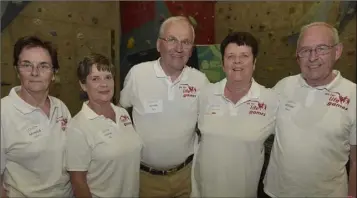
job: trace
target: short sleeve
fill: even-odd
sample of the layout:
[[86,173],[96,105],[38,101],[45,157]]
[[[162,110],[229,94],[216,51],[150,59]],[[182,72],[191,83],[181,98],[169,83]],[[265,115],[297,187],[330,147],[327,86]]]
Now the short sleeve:
[[67,130],[66,152],[66,167],[68,171],[87,171],[91,160],[92,150],[89,144],[88,143],[87,139],[83,132],[77,129],[72,127],[68,127]]
[[350,104],[352,104],[352,105],[349,109],[351,123],[350,128],[350,145],[356,145],[356,95],[355,97],[356,92],[354,92],[351,98],[351,100]]
[[282,94],[285,88],[285,81],[287,80],[283,79],[279,81],[278,81],[274,87],[271,89],[274,91],[279,95],[281,95],[281,92]]
[[355,119],[351,127],[350,134],[350,145],[356,145],[356,119]]
[[274,107],[272,111],[273,116],[272,117],[272,125],[270,133],[271,135],[275,135],[276,129],[276,121],[279,107],[280,101],[279,96],[278,98],[278,93],[277,93],[273,90],[271,90],[272,92],[271,98],[273,107]]
[[120,93],[120,105],[124,108],[128,108],[132,106],[133,105],[131,101],[133,100],[134,93],[135,91],[133,69],[130,69],[130,70],[125,78],[122,91]]
[[210,85],[210,82],[205,73],[203,73],[204,75],[204,86],[203,87],[208,85],[209,83]]
[[0,164],[1,168],[1,175],[2,175],[5,169],[6,165],[6,158],[5,147],[6,149],[5,145],[5,141],[3,133],[4,131],[2,125],[1,127],[1,163],[0,161],[1,165]]

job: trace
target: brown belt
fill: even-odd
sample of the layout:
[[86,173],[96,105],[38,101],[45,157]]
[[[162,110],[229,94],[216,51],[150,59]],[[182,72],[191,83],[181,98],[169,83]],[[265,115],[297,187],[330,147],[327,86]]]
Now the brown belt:
[[176,172],[180,170],[189,164],[193,159],[193,157],[194,155],[192,154],[182,163],[174,168],[173,168],[166,170],[158,170],[151,167],[149,167],[143,164],[140,164],[140,169],[151,174],[156,175],[167,175]]

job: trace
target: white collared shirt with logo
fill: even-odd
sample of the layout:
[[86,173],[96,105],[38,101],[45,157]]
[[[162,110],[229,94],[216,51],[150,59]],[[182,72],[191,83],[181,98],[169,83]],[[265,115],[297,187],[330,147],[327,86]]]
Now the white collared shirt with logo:
[[8,192],[8,197],[68,197],[72,195],[71,186],[69,180],[69,176],[65,168],[64,156],[65,150],[65,141],[66,135],[65,131],[67,122],[71,117],[69,110],[64,103],[55,97],[49,96],[50,102],[50,112],[49,117],[39,108],[33,107],[20,98],[17,93],[22,88],[19,86],[11,89],[9,95],[1,99],[1,173],[4,177],[4,185]]
[[264,160],[264,142],[274,131],[276,113],[278,105],[278,99],[275,92],[260,85],[253,80],[251,87],[247,94],[235,104],[224,96],[224,90],[227,80],[223,80],[209,86],[202,91],[199,97],[199,115],[198,126],[202,135],[200,143],[194,160],[192,182],[193,184],[192,197],[257,197],[257,189]]
[[67,171],[87,171],[87,183],[93,197],[139,197],[139,176],[142,142],[139,136],[135,131],[128,113],[125,109],[116,106],[112,104],[111,105],[116,115],[116,121],[100,116],[87,106],[87,102],[84,102],[81,111],[75,116],[72,119],[68,126],[67,133],[68,135],[66,148]]
[[265,192],[273,197],[347,197],[348,187],[348,180],[345,166],[349,158],[350,145],[356,145],[356,84],[342,77],[339,71],[333,71],[336,75],[333,81],[326,86],[318,87],[314,88],[309,86],[300,75],[291,76],[283,79],[276,84],[275,89],[279,94],[280,102],[279,110],[277,115],[276,132],[275,139],[265,179]]
[[133,107],[133,119],[136,130],[143,140],[145,145],[142,161],[149,166],[157,168],[166,168],[175,166],[185,161],[188,156],[193,153],[195,137],[195,130],[198,114],[198,95],[201,88],[209,82],[205,74],[193,68],[186,66],[176,81],[172,83],[160,66],[159,60],[155,60],[139,64],[132,67],[127,76],[124,83],[124,87],[120,95],[120,103],[124,108]]

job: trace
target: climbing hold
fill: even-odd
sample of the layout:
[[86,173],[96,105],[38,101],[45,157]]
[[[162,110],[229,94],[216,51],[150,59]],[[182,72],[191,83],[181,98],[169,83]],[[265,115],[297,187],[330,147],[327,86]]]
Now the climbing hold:
[[50,34],[53,36],[57,36],[57,35],[56,31],[50,31]]
[[43,22],[39,19],[33,19],[33,23],[37,25],[41,25],[42,23]]
[[159,22],[162,23],[165,21],[165,16],[163,14],[160,14],[159,18],[160,16]]
[[92,17],[92,23],[94,24],[98,24],[98,18],[94,17]]
[[197,26],[197,22],[194,17],[190,16],[188,16],[189,19],[192,25],[195,27]]
[[260,32],[264,31],[266,27],[264,27],[266,26],[262,24],[260,25],[259,26],[259,30]]
[[84,34],[82,33],[78,33],[77,36],[77,38],[81,40],[82,39],[84,38]]
[[135,41],[133,37],[130,37],[128,40],[127,44],[127,48],[129,48],[130,49],[134,47],[135,43]]

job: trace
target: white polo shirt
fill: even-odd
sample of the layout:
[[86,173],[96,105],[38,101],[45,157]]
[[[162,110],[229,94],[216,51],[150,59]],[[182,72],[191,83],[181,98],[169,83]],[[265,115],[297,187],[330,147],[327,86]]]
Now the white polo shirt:
[[175,166],[185,161],[188,156],[193,153],[193,148],[195,137],[195,130],[198,113],[198,108],[197,97],[201,88],[209,82],[205,74],[193,68],[186,66],[176,81],[172,83],[162,69],[158,60],[138,64],[131,68],[125,80],[123,90],[121,91],[120,104],[125,108],[133,106],[133,119],[136,130],[143,140],[145,145],[143,152],[143,162],[151,167],[164,169]]
[[356,145],[356,84],[342,77],[339,71],[332,71],[337,75],[333,81],[327,85],[314,88],[309,86],[300,75],[291,76],[283,79],[276,84],[275,88],[280,95],[279,97],[281,101],[277,116],[275,141],[273,146],[265,180],[265,192],[272,197],[343,197],[347,197],[348,188],[347,184],[348,180],[345,166],[349,158],[350,145]]
[[275,117],[278,105],[278,98],[274,91],[266,88],[260,85],[253,80],[251,87],[247,94],[235,104],[224,96],[224,91],[227,80],[224,79],[219,82],[206,87],[201,93],[199,97],[199,115],[198,126],[202,135],[195,161],[193,173],[193,184],[192,197],[256,197],[258,185],[262,167],[264,162],[264,142],[269,135],[273,133],[275,124]]
[[49,96],[50,102],[50,115],[48,118],[40,108],[33,107],[20,98],[16,92],[20,90],[20,86],[11,89],[10,94],[1,100],[1,159],[2,163],[1,172],[4,176],[4,185],[8,192],[8,197],[70,197],[72,193],[68,174],[65,168],[64,156],[65,150],[65,140],[66,136],[65,129],[67,122],[71,117],[70,113],[64,103],[57,98]]
[[70,121],[67,131],[68,135],[66,148],[67,171],[87,171],[87,182],[90,190],[93,197],[139,197],[139,175],[141,154],[142,142],[139,136],[135,132],[128,114],[126,110],[115,105],[111,105],[116,115],[116,122],[97,114],[83,102],[82,110]]

